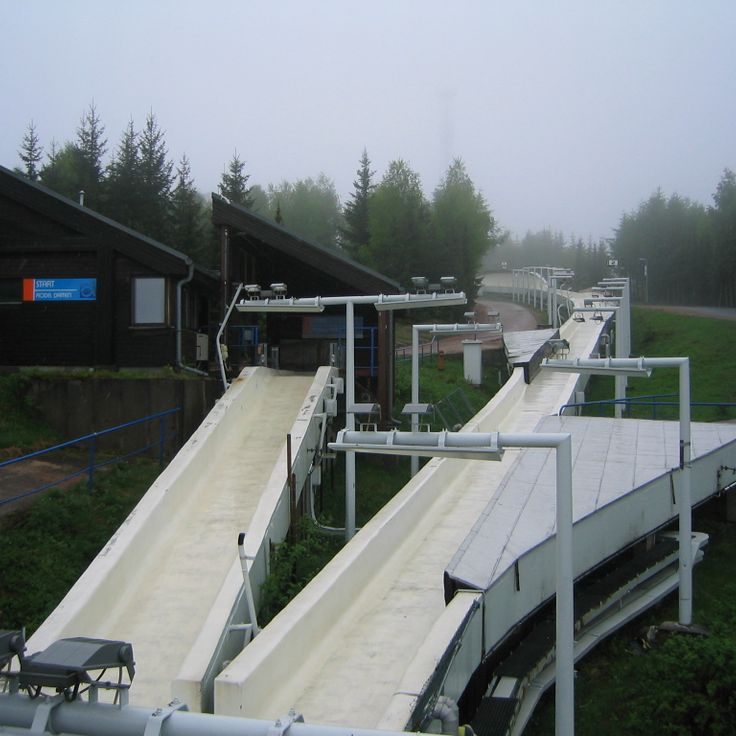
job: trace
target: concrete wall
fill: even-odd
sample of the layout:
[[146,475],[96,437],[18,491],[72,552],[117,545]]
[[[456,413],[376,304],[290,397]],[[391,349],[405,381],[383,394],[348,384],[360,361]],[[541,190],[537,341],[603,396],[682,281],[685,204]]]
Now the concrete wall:
[[[179,406],[182,410],[172,419],[167,419],[167,430],[176,427],[177,435],[172,448],[177,450],[195,431],[223,391],[219,382],[204,377],[187,379],[168,378],[136,379],[101,378],[91,376],[82,378],[33,378],[28,398],[52,427],[66,440],[102,430]],[[158,441],[160,424],[156,421],[119,431],[98,439],[98,446],[104,450],[130,452],[148,443]]]

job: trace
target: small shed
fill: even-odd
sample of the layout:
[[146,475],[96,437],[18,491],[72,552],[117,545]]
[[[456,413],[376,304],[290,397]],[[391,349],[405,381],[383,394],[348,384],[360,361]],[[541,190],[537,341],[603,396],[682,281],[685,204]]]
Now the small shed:
[[6,168],[0,166],[0,366],[89,366],[150,367],[196,363],[198,328],[210,322],[210,308],[217,309],[218,276],[197,267],[187,255],[132,230]]

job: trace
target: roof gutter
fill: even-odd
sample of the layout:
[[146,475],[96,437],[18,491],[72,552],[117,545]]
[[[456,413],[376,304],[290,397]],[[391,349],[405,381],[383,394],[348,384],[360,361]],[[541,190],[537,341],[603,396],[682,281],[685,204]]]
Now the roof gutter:
[[206,372],[184,365],[182,361],[182,290],[184,285],[188,283],[193,279],[194,271],[194,264],[191,258],[186,257],[185,262],[189,271],[186,276],[176,284],[177,295],[176,299],[177,305],[176,328],[176,368],[202,376],[208,376]]

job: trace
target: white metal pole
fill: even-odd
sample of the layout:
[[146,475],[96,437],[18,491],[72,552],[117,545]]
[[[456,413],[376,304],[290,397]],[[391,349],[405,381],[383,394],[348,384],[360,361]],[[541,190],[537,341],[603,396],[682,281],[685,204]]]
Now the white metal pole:
[[[412,371],[411,400],[413,404],[417,404],[419,400],[419,327],[413,324],[412,331]],[[411,463],[410,470],[412,478],[418,472],[419,466],[419,460],[418,456],[411,456],[410,463]],[[418,431],[418,414],[413,413],[411,419],[411,427],[413,432]]]
[[573,516],[572,493],[572,457],[570,436],[568,435],[556,446],[556,653],[555,658],[556,682],[555,732],[557,736],[566,736],[574,733],[574,601],[573,578]]
[[[352,301],[346,301],[346,308],[346,428],[351,431],[355,429],[355,417],[352,410],[355,402],[355,375],[354,352],[354,306]],[[345,479],[346,483],[345,494],[345,540],[349,541],[355,534],[355,516],[356,512],[355,505],[355,472],[356,464],[355,453],[347,453],[345,460]]]
[[679,365],[680,446],[681,489],[679,503],[679,623],[689,626],[692,622],[692,509],[691,478],[691,438],[690,405],[690,380],[689,359],[687,358]]

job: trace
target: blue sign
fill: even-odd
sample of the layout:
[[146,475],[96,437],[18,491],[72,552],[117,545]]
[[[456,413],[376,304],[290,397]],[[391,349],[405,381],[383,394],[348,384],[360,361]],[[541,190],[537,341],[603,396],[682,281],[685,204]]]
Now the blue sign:
[[46,278],[37,278],[33,279],[24,279],[23,290],[23,301],[94,301],[96,297],[96,279],[92,278],[72,279],[62,278],[58,279]]

